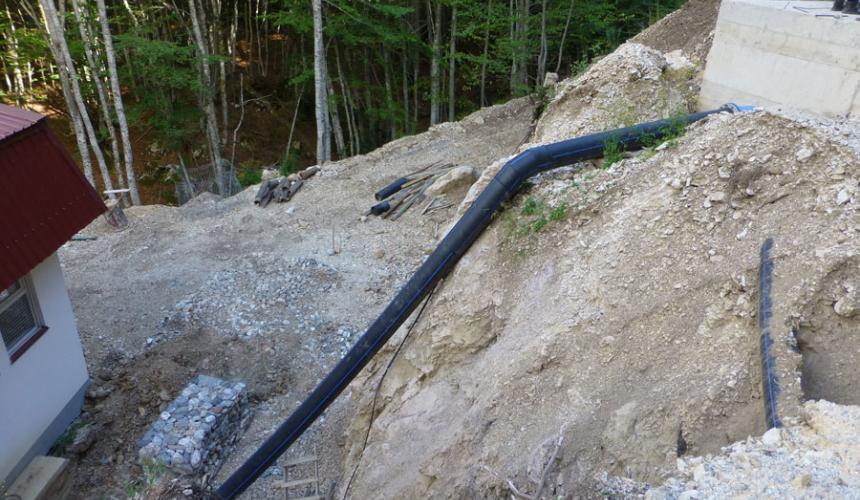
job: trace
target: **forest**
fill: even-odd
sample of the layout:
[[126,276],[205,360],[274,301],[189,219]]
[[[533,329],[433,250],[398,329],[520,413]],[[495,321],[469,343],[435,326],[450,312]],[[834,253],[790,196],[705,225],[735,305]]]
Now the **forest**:
[[263,165],[289,172],[304,166],[364,153],[401,136],[418,133],[437,123],[455,120],[484,106],[529,94],[541,99],[545,74],[574,75],[636,33],[681,5],[683,0],[31,0],[5,0],[0,20],[0,101],[49,115],[53,128],[69,146],[90,182],[101,191],[128,189],[124,204],[181,202],[173,185],[188,185],[193,196],[197,178],[210,179],[205,189],[224,196],[259,181]]

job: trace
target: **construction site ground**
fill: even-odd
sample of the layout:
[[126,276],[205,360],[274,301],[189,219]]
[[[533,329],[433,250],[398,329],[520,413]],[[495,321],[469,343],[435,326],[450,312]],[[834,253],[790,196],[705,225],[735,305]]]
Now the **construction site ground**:
[[[281,460],[317,454],[323,491],[351,498],[510,498],[512,492],[556,498],[611,496],[715,498],[729,493],[842,496],[860,481],[858,410],[859,403],[860,237],[860,127],[851,120],[828,120],[766,111],[715,115],[616,163],[577,164],[538,176],[509,203],[436,291],[408,339],[403,327],[349,389]],[[289,203],[253,206],[254,187],[224,201],[204,194],[182,207],[148,206],[128,210],[129,228],[119,233],[98,220],[83,233],[98,239],[69,242],[60,253],[93,381],[83,417],[93,437],[73,450],[76,494],[82,498],[123,497],[148,474],[138,463],[136,442],[166,404],[198,373],[247,382],[256,413],[253,424],[211,485],[222,481],[279,425],[356,340],[508,157],[530,146],[692,111],[718,2],[694,1],[591,66],[589,70],[552,88],[545,104],[525,97],[394,142],[370,154],[325,165]],[[396,222],[364,215],[377,188],[406,173],[438,161],[475,167],[482,175],[472,187],[445,194],[455,206],[425,215],[414,208]],[[789,428],[765,434],[757,318],[759,249],[766,238],[774,238],[773,334],[781,390],[778,407]],[[272,468],[249,490],[247,498],[284,498],[282,469]],[[149,495],[202,496],[190,481],[163,474]],[[690,18],[684,37],[671,29]]]

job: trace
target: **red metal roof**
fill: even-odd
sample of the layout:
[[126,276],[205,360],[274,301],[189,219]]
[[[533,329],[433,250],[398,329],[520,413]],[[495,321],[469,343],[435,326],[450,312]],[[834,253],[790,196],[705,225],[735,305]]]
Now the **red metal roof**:
[[104,203],[40,115],[0,104],[0,290],[4,289],[26,274],[52,254],[72,236],[106,210]]
[[43,119],[42,115],[26,110],[5,105],[0,104],[0,141],[35,124]]

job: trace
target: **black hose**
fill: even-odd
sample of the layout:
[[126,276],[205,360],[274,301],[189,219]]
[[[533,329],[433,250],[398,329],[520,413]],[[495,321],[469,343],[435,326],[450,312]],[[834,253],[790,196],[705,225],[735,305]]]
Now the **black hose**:
[[775,368],[776,364],[771,352],[771,347],[773,343],[770,333],[770,321],[772,317],[772,305],[773,262],[770,255],[774,242],[772,238],[768,238],[762,246],[760,256],[759,283],[759,312],[760,350],[762,373],[762,386],[764,397],[766,424],[768,429],[782,426],[777,411],[777,399],[780,389]]
[[501,204],[515,194],[523,181],[539,172],[601,157],[606,143],[611,142],[623,149],[635,149],[641,147],[646,138],[658,140],[673,130],[678,123],[688,124],[715,113],[743,109],[733,105],[727,105],[720,109],[692,114],[680,118],[661,120],[531,148],[518,155],[505,164],[471,206],[380,315],[344,357],[293,413],[214,493],[214,498],[221,500],[233,499],[254,482],[315,420],[347,386],[372,357],[395,332],[438,281],[447,275],[461,257],[489,224],[494,214]]
[[379,201],[383,200],[387,198],[401,189],[408,181],[408,179],[404,177],[401,177],[383,188],[374,194],[375,199]]
[[387,200],[377,204],[371,207],[370,212],[374,215],[381,215],[391,209],[390,204]]

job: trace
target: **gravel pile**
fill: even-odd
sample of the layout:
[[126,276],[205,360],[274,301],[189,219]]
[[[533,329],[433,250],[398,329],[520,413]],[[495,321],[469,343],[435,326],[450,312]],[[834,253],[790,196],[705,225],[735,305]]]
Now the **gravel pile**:
[[178,301],[172,309],[165,310],[162,336],[147,339],[148,345],[157,342],[165,335],[176,334],[190,327],[211,328],[225,335],[247,339],[260,335],[276,335],[290,332],[311,344],[304,346],[313,351],[320,349],[345,353],[358,333],[356,328],[334,322],[321,311],[317,301],[320,295],[329,295],[340,285],[341,277],[337,270],[312,258],[287,258],[275,255],[258,253],[238,258],[234,269],[215,272],[202,287]]
[[649,499],[750,498],[860,498],[860,407],[839,405],[825,401],[811,401],[804,404],[800,419],[783,429],[771,429],[760,437],[748,439],[724,448],[724,455],[678,459],[678,476],[667,481],[663,486],[648,491],[644,497]]

